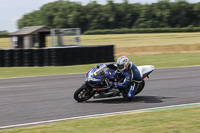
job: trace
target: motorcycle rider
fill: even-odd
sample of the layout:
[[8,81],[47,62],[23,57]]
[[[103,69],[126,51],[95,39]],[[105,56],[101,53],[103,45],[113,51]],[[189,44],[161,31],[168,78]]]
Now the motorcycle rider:
[[[126,97],[128,98],[132,98],[136,95],[134,93],[134,89],[135,83],[134,85],[134,80],[137,81],[141,81],[142,79],[141,75],[135,64],[134,64],[131,62],[129,60],[126,56],[122,56],[118,58],[117,63],[117,70],[122,73],[123,76],[125,77],[123,82],[121,83],[116,82],[112,82],[110,81],[109,83],[112,88],[118,88],[125,89],[129,87],[129,90]],[[104,64],[100,65],[98,71],[97,69],[96,74],[98,74],[104,70],[106,68],[112,67],[115,66],[116,63],[112,63],[114,64]]]
[[135,85],[133,80],[139,81],[143,80],[142,79],[141,75],[137,67],[136,66],[136,65],[129,61],[129,60],[126,56],[122,56],[118,58],[117,63],[117,69],[122,73],[125,78],[123,82],[121,83],[114,82],[110,82],[110,86],[114,87],[115,88],[120,88],[124,89],[128,87],[129,87],[129,90],[126,97],[129,98],[133,98],[135,95],[134,91],[134,87]]

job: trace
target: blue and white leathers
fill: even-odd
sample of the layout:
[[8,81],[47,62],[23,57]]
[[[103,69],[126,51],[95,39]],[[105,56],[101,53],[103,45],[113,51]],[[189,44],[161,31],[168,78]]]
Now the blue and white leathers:
[[128,98],[133,98],[135,96],[134,91],[134,84],[133,80],[141,80],[142,78],[139,71],[136,66],[136,65],[131,62],[130,63],[130,64],[128,68],[126,70],[122,71],[122,73],[125,77],[124,81],[122,82],[124,83],[117,83],[117,87],[119,88],[123,88],[124,89],[129,87],[129,91],[127,95]]

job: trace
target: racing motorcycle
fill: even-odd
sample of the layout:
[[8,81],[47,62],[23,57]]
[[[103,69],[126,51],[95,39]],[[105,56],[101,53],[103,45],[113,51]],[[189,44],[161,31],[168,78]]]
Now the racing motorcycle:
[[[127,97],[128,92],[129,90],[129,86],[127,89],[113,88],[110,86],[109,82],[123,82],[124,78],[125,78],[117,69],[117,64],[115,63],[112,65],[108,65],[110,66],[106,69],[102,71],[97,74],[97,70],[98,72],[100,66],[98,65],[97,67],[93,68],[91,68],[85,77],[85,82],[76,90],[74,94],[74,98],[77,102],[81,102],[86,101],[93,97],[94,99],[101,98],[107,98],[111,97],[122,96],[127,99],[130,100],[132,99],[128,98]],[[137,66],[138,69],[141,75],[142,79],[141,81],[131,81],[135,83],[135,87],[134,89],[135,95],[139,94],[143,89],[145,85],[145,80],[144,80],[146,77],[149,78],[149,74],[155,69],[153,65],[145,65],[141,66]]]

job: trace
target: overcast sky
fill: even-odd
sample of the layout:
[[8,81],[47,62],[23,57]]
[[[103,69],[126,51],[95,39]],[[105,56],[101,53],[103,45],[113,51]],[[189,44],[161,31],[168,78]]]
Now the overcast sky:
[[[6,30],[9,32],[13,32],[17,30],[17,19],[21,18],[24,14],[29,13],[35,10],[38,10],[41,6],[50,2],[56,1],[58,0],[0,0],[0,31],[5,30]],[[150,3],[157,2],[157,0],[129,0],[130,3]],[[78,1],[85,5],[91,1],[93,0],[69,0],[72,1]],[[106,4],[106,1],[108,0],[95,0],[100,4]],[[193,3],[200,2],[200,0],[186,0],[189,2]],[[124,0],[114,0],[115,3],[120,3]],[[172,1],[174,0],[170,0]]]

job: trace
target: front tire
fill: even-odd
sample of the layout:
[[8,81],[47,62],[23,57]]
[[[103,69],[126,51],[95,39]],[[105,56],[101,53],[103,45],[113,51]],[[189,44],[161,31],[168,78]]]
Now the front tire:
[[93,90],[93,89],[85,85],[83,86],[82,86],[76,90],[74,94],[74,98],[77,102],[81,102],[89,100],[92,96],[93,97],[96,92],[94,91]]

